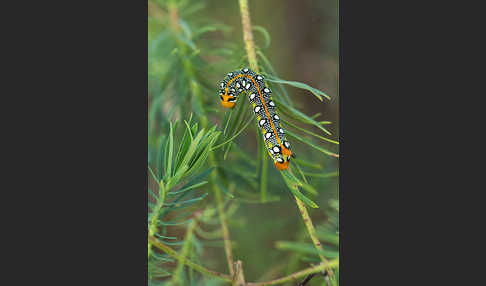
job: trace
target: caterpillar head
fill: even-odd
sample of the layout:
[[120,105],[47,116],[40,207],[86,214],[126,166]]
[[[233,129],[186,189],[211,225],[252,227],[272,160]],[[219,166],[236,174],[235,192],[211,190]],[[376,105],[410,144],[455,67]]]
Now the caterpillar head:
[[235,97],[231,95],[227,95],[223,94],[224,95],[220,95],[221,101],[221,105],[226,108],[233,108],[235,105],[236,101],[236,97]]
[[[272,151],[274,152],[274,161],[275,165],[278,170],[284,170],[288,168],[289,166],[290,158],[295,156],[292,152],[291,150],[284,146],[275,146]],[[287,143],[289,142],[284,141]]]

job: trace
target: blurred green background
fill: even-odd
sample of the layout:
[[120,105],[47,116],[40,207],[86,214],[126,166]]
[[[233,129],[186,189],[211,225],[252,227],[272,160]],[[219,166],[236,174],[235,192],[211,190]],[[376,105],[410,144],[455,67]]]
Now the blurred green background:
[[[279,74],[280,78],[307,83],[311,86],[324,91],[332,98],[331,103],[317,104],[313,98],[304,95],[305,91],[297,89],[292,89],[292,98],[303,103],[304,110],[309,114],[323,113],[326,120],[332,121],[333,125],[328,128],[338,138],[339,124],[338,101],[339,29],[338,25],[339,19],[338,8],[339,2],[335,0],[263,0],[253,1],[249,0],[249,6],[252,24],[264,27],[269,33],[271,37],[271,45],[266,49],[265,53]],[[234,28],[233,33],[233,41],[243,44],[241,18],[239,12],[238,1],[221,1],[212,0],[206,1],[207,5],[204,15],[217,20]],[[255,41],[262,46],[265,39],[259,33],[254,32]],[[216,40],[223,40],[214,35],[207,35]]]
[[[339,61],[338,28],[338,0],[302,0],[298,1],[284,0],[249,0],[249,6],[252,25],[265,28],[271,38],[271,44],[263,51],[282,79],[302,82],[323,91],[331,97],[330,101],[319,102],[305,90],[287,87],[291,99],[297,103],[301,111],[309,115],[321,113],[320,120],[332,121],[332,125],[326,125],[326,129],[332,132],[332,136],[326,136],[339,142],[339,126],[338,65]],[[268,194],[280,196],[279,201],[262,203],[246,203],[242,199],[237,210],[228,220],[235,260],[242,260],[246,281],[257,281],[273,279],[306,268],[315,263],[304,251],[296,254],[295,247],[288,249],[282,246],[282,241],[311,244],[294,199],[283,183],[272,183]],[[206,51],[212,48],[216,49],[229,42],[240,46],[244,53],[241,18],[238,1],[223,1],[209,0],[200,2],[205,4],[203,8],[190,16],[192,20],[205,21],[215,21],[233,28],[228,34],[220,32],[205,33],[196,43],[201,50],[199,56],[210,65],[225,60]],[[309,183],[320,193],[312,198],[321,208],[308,210],[317,229],[325,237],[325,228],[336,227],[336,214],[330,204],[338,198],[338,175],[327,177],[308,177]],[[221,238],[204,244],[204,251],[200,260],[203,265],[216,271],[228,273]],[[338,173],[339,162],[337,158],[333,158],[307,148],[299,142],[292,142],[293,150],[299,155],[313,159],[324,168],[314,173]],[[210,96],[214,97],[214,108],[219,109],[218,85],[225,73],[235,70],[238,66],[227,66],[227,70],[220,73],[207,75],[207,80],[214,85],[214,92]],[[243,144],[250,159],[256,158],[254,125],[250,125],[244,134],[248,133],[243,139],[254,143]],[[153,55],[149,53],[149,93],[149,98],[160,90],[152,87],[158,75],[150,71],[154,69],[151,59]],[[149,21],[149,47],[163,29]],[[251,193],[258,193],[258,189],[237,185],[234,199],[238,201],[238,189]],[[265,36],[261,33],[254,31],[255,42],[260,47],[265,46]],[[268,171],[270,179],[281,180],[277,170],[270,164]],[[323,238],[323,248],[337,252],[337,245],[327,244]],[[210,123],[217,124],[221,128],[222,122],[221,118],[211,116]],[[173,229],[171,235],[180,236],[184,233],[184,229]],[[317,278],[308,285],[322,285],[323,279]],[[154,100],[149,99],[149,109]],[[165,55],[170,58],[171,53]]]

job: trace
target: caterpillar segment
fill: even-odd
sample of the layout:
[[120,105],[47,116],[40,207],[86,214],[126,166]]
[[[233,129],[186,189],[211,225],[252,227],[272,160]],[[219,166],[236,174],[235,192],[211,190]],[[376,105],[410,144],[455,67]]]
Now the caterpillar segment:
[[288,168],[290,160],[294,155],[290,149],[290,144],[286,139],[285,132],[281,126],[279,117],[276,112],[276,106],[272,99],[271,91],[262,74],[258,74],[247,68],[228,73],[221,83],[221,88],[219,93],[221,101],[221,105],[226,108],[233,108],[240,93],[245,92],[249,99],[258,123],[258,127],[261,129],[268,154],[272,158],[277,169],[284,170]]

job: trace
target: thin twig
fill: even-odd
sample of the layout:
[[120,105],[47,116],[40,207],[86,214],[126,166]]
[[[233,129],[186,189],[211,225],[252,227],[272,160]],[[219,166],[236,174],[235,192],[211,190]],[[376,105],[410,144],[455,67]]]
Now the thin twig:
[[305,286],[316,274],[317,276],[317,273],[313,273],[313,274],[308,275],[302,282],[297,285],[299,286]]
[[[324,264],[328,263],[327,259],[322,255],[323,248],[318,238],[314,227],[311,219],[304,204],[299,198],[295,197],[295,199],[304,222],[312,241],[319,253],[319,256]],[[331,268],[330,267],[326,269],[331,276],[333,276],[333,273]]]
[[[228,266],[230,275],[234,275],[233,262],[233,258],[232,253],[230,236],[226,220],[226,216],[224,210],[224,205],[222,195],[220,190],[216,183],[217,175],[215,172],[210,175],[210,181],[212,182],[212,186],[216,201],[218,213],[223,234],[224,246]],[[214,159],[212,151],[209,157],[210,165],[214,165]]]
[[[216,272],[208,269],[191,261],[186,258],[182,258],[183,263],[187,265],[189,267],[203,274],[214,277],[220,278],[228,282],[231,282],[232,280],[230,276],[226,274]],[[181,257],[176,251],[169,247],[161,243],[156,239],[153,237],[148,237],[148,240],[150,244],[163,251],[172,257],[178,259],[180,259]]]
[[250,286],[261,286],[274,285],[281,284],[286,282],[293,281],[297,280],[310,274],[317,273],[326,270],[327,268],[331,268],[339,266],[339,262],[336,258],[335,260],[333,260],[328,263],[322,263],[316,266],[308,268],[281,278],[269,281],[263,282],[258,282],[248,283],[245,285]]
[[235,272],[233,280],[233,285],[238,286],[245,286],[247,285],[245,281],[242,264],[242,261],[238,260],[235,264],[234,268],[235,270]]

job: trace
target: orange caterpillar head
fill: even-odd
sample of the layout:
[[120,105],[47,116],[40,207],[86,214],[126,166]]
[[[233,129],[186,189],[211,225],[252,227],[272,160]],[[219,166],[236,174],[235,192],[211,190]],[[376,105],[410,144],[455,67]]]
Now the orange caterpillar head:
[[290,157],[295,157],[295,156],[291,151],[291,150],[283,146],[281,146],[281,153],[283,158],[278,157],[275,161],[275,165],[278,170],[284,170],[288,168],[289,167]]
[[233,108],[235,105],[236,101],[236,97],[229,95],[224,95],[224,94],[220,96],[221,100],[221,105],[226,108]]

